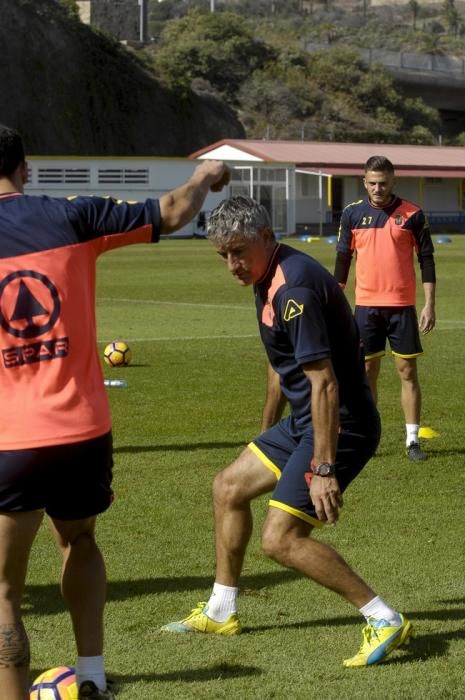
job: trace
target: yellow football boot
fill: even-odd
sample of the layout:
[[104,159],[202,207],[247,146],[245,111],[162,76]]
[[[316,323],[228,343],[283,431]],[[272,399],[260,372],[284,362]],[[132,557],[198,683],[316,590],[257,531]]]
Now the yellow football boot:
[[208,616],[205,610],[207,606],[207,602],[200,602],[191,612],[189,616],[182,620],[164,625],[160,631],[179,633],[201,633],[227,635],[236,635],[241,633],[241,626],[237,614],[232,614],[223,622],[219,622],[215,621]]
[[399,626],[392,626],[384,620],[376,620],[373,618],[369,618],[368,623],[362,630],[363,637],[361,646],[357,654],[351,658],[344,660],[343,665],[347,667],[363,667],[379,663],[396,648],[410,643],[410,638],[414,637],[414,633],[413,628],[410,622],[400,615],[401,623]]

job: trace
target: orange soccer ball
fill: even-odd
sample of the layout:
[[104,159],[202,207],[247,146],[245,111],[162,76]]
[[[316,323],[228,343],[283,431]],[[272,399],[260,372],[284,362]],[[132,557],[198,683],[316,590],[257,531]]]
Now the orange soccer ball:
[[76,680],[75,669],[67,666],[60,666],[48,670],[39,675],[34,681],[30,689],[30,700],[78,700],[78,689]]

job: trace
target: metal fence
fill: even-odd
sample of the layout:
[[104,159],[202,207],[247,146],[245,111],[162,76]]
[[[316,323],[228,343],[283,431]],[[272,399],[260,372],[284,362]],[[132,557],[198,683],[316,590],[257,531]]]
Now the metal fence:
[[[377,49],[353,47],[359,54],[364,62],[370,64],[375,63],[379,63],[389,68],[409,71],[430,72],[452,75],[455,77],[465,77],[465,59],[452,56],[440,56],[440,55],[392,51]],[[331,48],[331,44],[304,42],[304,49],[309,52],[315,52]]]

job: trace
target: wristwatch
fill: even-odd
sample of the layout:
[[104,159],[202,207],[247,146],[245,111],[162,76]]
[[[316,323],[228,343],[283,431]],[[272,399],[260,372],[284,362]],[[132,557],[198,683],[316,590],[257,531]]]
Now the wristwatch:
[[310,469],[313,475],[321,476],[322,477],[333,476],[335,473],[335,465],[325,462],[317,464],[312,461]]

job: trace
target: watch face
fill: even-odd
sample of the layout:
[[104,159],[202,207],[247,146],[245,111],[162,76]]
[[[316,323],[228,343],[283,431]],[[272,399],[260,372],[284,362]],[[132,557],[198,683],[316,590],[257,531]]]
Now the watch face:
[[320,476],[327,476],[332,475],[336,472],[335,471],[334,465],[327,463],[322,463],[314,466],[314,474]]

